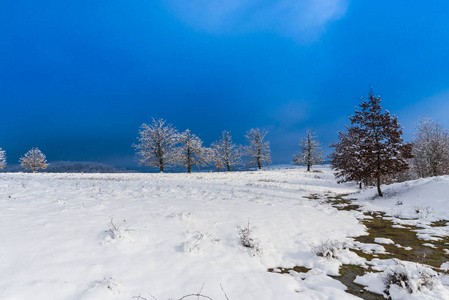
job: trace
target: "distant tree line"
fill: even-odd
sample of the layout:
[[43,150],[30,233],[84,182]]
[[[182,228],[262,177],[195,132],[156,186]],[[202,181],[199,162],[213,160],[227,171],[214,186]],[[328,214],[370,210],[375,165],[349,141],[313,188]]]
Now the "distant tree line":
[[[371,89],[366,100],[362,98],[362,102],[356,109],[354,115],[349,117],[351,125],[345,126],[345,130],[338,132],[339,141],[330,145],[333,151],[329,156],[331,166],[340,182],[356,181],[362,189],[362,185],[375,185],[379,196],[383,196],[380,184],[412,179],[449,174],[449,131],[429,117],[422,117],[417,124],[413,143],[404,143],[402,137],[402,129],[397,117],[382,109],[380,96],[375,96]],[[266,138],[268,132],[264,129],[253,128],[246,132],[245,138],[248,145],[243,146],[235,144],[229,131],[224,130],[218,140],[214,141],[209,147],[205,147],[202,140],[188,129],[180,132],[165,120],[153,118],[151,124],[142,124],[138,133],[137,143],[133,145],[140,165],[158,168],[161,173],[168,167],[184,167],[190,174],[193,168],[210,166],[220,170],[230,171],[238,166],[254,167],[258,169],[271,164],[270,145]],[[292,163],[307,166],[307,171],[311,171],[311,167],[324,161],[323,153],[315,132],[308,128],[305,135],[299,142],[299,151],[293,155]],[[20,166],[34,173],[41,169],[46,169],[49,165],[44,154],[37,148],[32,148],[20,158]],[[6,167],[6,152],[0,148],[0,170]]]

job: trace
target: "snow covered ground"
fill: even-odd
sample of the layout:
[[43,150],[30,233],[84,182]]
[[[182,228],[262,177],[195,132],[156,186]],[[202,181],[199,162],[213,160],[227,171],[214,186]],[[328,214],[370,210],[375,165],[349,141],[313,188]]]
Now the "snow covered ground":
[[[380,211],[385,213],[385,219],[389,219],[397,228],[406,228],[403,226],[413,226],[414,231],[419,239],[430,242],[422,244],[433,249],[438,248],[432,243],[441,241],[438,246],[442,246],[447,260],[449,260],[449,244],[442,239],[449,237],[449,228],[448,224],[449,216],[449,176],[438,176],[440,177],[426,178],[384,186],[384,197],[378,197],[374,188],[362,191],[352,195],[357,197],[356,203],[366,211]],[[390,289],[392,299],[449,299],[449,276],[438,274],[425,264],[426,258],[425,253],[421,258],[423,263],[414,263],[393,259],[379,260],[375,259],[368,263],[382,273],[368,273],[362,276],[358,276],[355,282],[367,286],[367,290],[382,294],[386,287],[385,283],[387,278],[397,277],[408,278],[407,283],[401,288],[394,284]],[[379,244],[396,244],[394,240],[382,238],[375,238]],[[447,271],[448,261],[439,266],[439,270]]]
[[[174,174],[37,174],[3,173],[0,177],[0,299],[139,299],[176,299],[198,292],[216,300],[228,298],[232,300],[245,299],[357,299],[344,291],[346,286],[328,275],[337,275],[340,264],[365,264],[364,259],[349,251],[345,245],[355,245],[353,237],[366,234],[366,228],[357,220],[363,217],[363,212],[339,210],[321,200],[304,198],[313,194],[323,196],[357,192],[357,187],[347,184],[337,184],[328,167],[319,167],[316,172],[308,173],[302,168],[286,168],[249,172]],[[360,203],[378,210],[401,207],[397,213],[412,214],[414,205],[401,198],[404,205],[387,204],[395,200],[369,200],[371,190],[358,195]],[[249,224],[258,251],[240,245],[238,227],[245,228]],[[270,268],[289,268],[300,266],[312,269],[306,273],[279,274],[266,271]],[[337,256],[330,259],[315,254],[325,245],[335,245]],[[438,207],[429,206],[435,212],[426,216],[449,219]],[[377,274],[369,275],[375,283],[371,290],[376,291],[379,285]],[[447,286],[440,285],[439,295],[447,295]],[[366,285],[370,277],[357,278]],[[443,200],[439,205],[448,206]],[[422,233],[432,236],[436,233]]]

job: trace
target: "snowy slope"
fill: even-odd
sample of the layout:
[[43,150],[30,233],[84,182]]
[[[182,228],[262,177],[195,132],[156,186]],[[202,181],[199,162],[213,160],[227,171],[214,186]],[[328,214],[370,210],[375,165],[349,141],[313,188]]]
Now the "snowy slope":
[[377,197],[377,190],[373,188],[364,191],[357,196],[359,200],[358,204],[362,204],[368,210],[384,211],[391,215],[398,215],[402,218],[417,218],[424,219],[428,221],[436,221],[442,219],[449,219],[449,183],[449,176],[439,176],[437,177],[426,178],[399,183],[381,187],[384,191],[384,197]]
[[[0,249],[0,299],[129,299],[139,296],[149,299],[178,299],[185,295],[199,292],[204,282],[203,294],[215,299],[225,299],[221,285],[230,299],[351,299],[356,298],[344,292],[345,286],[325,274],[336,274],[339,263],[315,256],[312,247],[328,240],[346,241],[348,237],[364,234],[365,228],[355,219],[360,213],[340,211],[316,201],[302,198],[313,193],[345,193],[355,191],[351,186],[337,185],[330,170],[323,168],[321,173],[307,173],[302,169],[293,168],[255,172],[179,174],[21,174],[0,174],[0,238],[2,242]],[[247,225],[254,226],[253,237],[258,241],[261,251],[257,253],[239,245],[237,226]],[[297,266],[314,267],[304,280],[298,277],[267,272],[268,268]],[[107,231],[112,228],[111,219],[117,230]]]

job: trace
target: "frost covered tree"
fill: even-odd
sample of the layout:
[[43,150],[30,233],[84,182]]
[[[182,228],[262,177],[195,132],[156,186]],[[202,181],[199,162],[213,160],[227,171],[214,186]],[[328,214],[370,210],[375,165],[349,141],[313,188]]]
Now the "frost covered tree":
[[269,142],[264,140],[267,134],[266,130],[262,130],[258,129],[252,129],[247,132],[245,136],[249,145],[245,146],[245,151],[247,158],[247,165],[251,167],[256,165],[260,170],[263,165],[264,166],[271,164],[271,156],[270,151]]
[[0,149],[0,169],[4,169],[6,165],[6,153],[1,147]]
[[25,169],[27,169],[33,172],[34,173],[39,169],[46,169],[49,165],[46,160],[46,156],[37,148],[33,148],[23,155],[24,156],[20,158],[19,162],[21,163],[21,167]]
[[136,155],[138,156],[139,164],[140,165],[155,167],[159,168],[160,172],[164,172],[164,167],[172,165],[175,161],[174,149],[177,142],[177,130],[170,124],[166,124],[166,121],[162,119],[153,119],[152,125],[142,124],[139,131],[138,143],[133,145],[136,150]]
[[203,166],[207,164],[209,156],[208,155],[208,151],[202,145],[201,139],[194,134],[188,129],[182,133],[177,134],[177,142],[179,145],[175,150],[175,159],[177,164],[187,168],[188,173],[191,173],[191,168],[194,166]]
[[210,164],[216,168],[219,173],[221,169],[224,169],[225,165],[223,161],[222,157],[219,152],[216,148],[211,147],[206,149],[207,157],[208,157],[207,160]]
[[232,141],[232,137],[230,132],[225,130],[222,133],[221,139],[213,143],[212,147],[217,155],[215,161],[217,162],[221,159],[223,163],[227,170],[227,171],[231,171],[231,166],[239,165],[241,164],[242,152],[240,148]]
[[363,139],[355,128],[346,126],[346,132],[338,131],[339,139],[339,143],[331,143],[330,147],[335,148],[329,157],[332,167],[335,171],[335,177],[340,178],[339,183],[349,181],[354,181],[358,182],[360,189],[366,176],[365,173],[365,169],[364,161],[361,156],[362,153],[361,148]]
[[422,117],[419,122],[416,129],[412,152],[414,156],[413,161],[413,168],[416,174],[420,177],[436,176],[449,174],[449,134],[447,130],[439,124],[430,118],[426,117]]
[[[391,116],[388,111],[382,112],[380,96],[374,96],[371,90],[367,101],[362,99],[362,102],[356,110],[354,115],[350,117],[352,125],[350,129],[351,135],[357,137],[356,141],[346,141],[348,144],[340,150],[343,154],[346,151],[356,153],[355,159],[357,164],[356,175],[364,180],[369,179],[373,179],[377,181],[377,190],[379,196],[383,196],[381,189],[381,181],[390,176],[404,171],[409,168],[407,160],[412,158],[412,145],[407,143],[403,143],[402,136],[402,129],[395,116]],[[333,164],[333,168],[337,168],[337,175],[342,169],[347,172],[351,170],[344,165],[337,165]],[[344,181],[351,180],[351,176],[345,176]]]
[[293,155],[293,163],[299,165],[307,165],[307,171],[310,171],[310,167],[317,164],[321,164],[323,161],[323,157],[319,141],[317,140],[317,136],[310,129],[306,131],[306,137],[302,138],[299,143],[300,149],[297,153]]

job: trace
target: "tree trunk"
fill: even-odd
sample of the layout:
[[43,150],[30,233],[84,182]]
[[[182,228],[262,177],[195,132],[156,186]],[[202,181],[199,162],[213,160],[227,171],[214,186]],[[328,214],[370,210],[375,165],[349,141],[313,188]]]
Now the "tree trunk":
[[191,173],[191,165],[188,165],[188,173]]
[[160,165],[160,172],[163,173],[163,165]]
[[231,164],[227,163],[227,171],[230,172],[230,165]]
[[381,183],[381,180],[380,173],[377,177],[377,185],[378,195],[381,197],[383,197],[383,194],[380,187]]
[[[383,195],[380,187],[381,183],[381,163],[380,150],[378,145],[377,148],[377,185],[378,195],[381,197],[383,197]],[[377,145],[379,144],[378,139],[377,132],[375,136],[376,144]]]
[[307,171],[310,172],[310,165],[308,163],[307,167]]
[[261,169],[261,165],[259,157],[257,160],[258,167],[259,171]]

